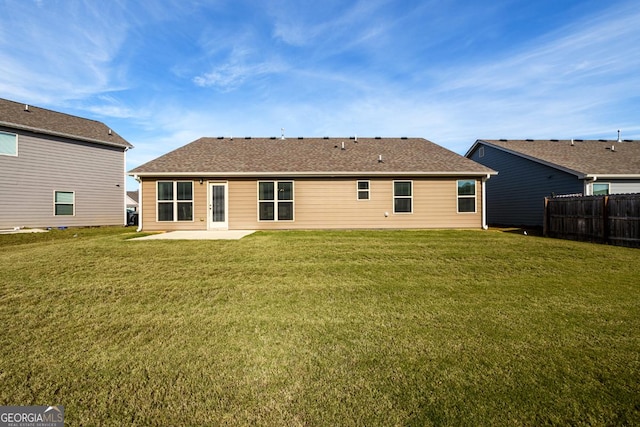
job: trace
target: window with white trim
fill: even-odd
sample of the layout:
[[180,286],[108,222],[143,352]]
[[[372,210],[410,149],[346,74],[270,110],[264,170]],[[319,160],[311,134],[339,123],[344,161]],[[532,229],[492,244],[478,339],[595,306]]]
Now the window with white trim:
[[18,156],[18,138],[16,134],[9,133],[5,132],[0,132],[0,155],[14,156]]
[[54,191],[54,216],[74,216],[75,212],[75,196],[74,192],[62,191]]
[[258,181],[258,217],[260,221],[293,221],[294,217],[294,196],[293,181]]
[[476,213],[476,180],[457,180],[457,213]]
[[593,195],[609,195],[610,187],[609,188],[609,183],[594,183],[593,186]]
[[161,222],[170,221],[193,221],[193,181],[157,181],[157,221]]
[[413,196],[412,185],[412,181],[394,181],[393,184],[394,209],[394,213],[412,213],[412,200]]
[[361,181],[357,181],[357,200],[369,200],[370,198],[370,181],[366,180],[359,180]]

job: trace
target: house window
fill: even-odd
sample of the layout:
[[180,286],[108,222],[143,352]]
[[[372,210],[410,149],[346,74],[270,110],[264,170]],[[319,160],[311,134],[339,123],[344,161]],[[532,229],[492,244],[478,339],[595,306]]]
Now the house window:
[[594,183],[593,186],[593,195],[609,195],[609,184],[607,183]]
[[476,209],[476,180],[457,180],[457,187],[458,213],[475,213]]
[[75,197],[74,192],[55,191],[54,196],[54,216],[74,216]]
[[258,183],[258,208],[260,221],[292,221],[294,208],[293,201],[293,181],[262,181]]
[[357,200],[369,200],[370,198],[370,182],[368,181],[357,181]]
[[157,184],[157,221],[193,221],[193,181],[159,181]]
[[412,213],[412,181],[394,181],[393,185],[394,191],[394,213]]
[[14,156],[18,156],[18,145],[17,136],[18,135],[4,132],[0,132],[0,155]]

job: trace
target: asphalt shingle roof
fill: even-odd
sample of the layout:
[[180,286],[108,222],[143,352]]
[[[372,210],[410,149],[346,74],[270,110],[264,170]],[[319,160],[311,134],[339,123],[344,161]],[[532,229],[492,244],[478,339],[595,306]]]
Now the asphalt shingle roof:
[[[131,170],[130,174],[144,175],[163,174],[257,174],[296,173],[326,175],[415,173],[420,174],[469,174],[482,175],[495,172],[486,167],[422,138],[300,138],[216,138],[204,137]],[[382,162],[377,161],[381,155]]]
[[545,163],[573,171],[579,174],[588,175],[640,175],[640,141],[624,140],[620,142],[613,140],[573,140],[573,146],[570,140],[478,140],[477,143],[483,143],[528,157],[537,159]]
[[30,105],[26,109],[26,104],[16,102],[0,98],[0,126],[31,131],[46,134],[66,137],[90,142],[128,148],[133,146],[114,131],[109,128],[103,123],[97,121],[70,115]]

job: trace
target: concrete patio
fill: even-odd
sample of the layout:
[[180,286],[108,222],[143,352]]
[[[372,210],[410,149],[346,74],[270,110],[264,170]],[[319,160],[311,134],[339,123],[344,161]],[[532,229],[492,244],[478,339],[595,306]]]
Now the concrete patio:
[[238,240],[255,232],[255,230],[199,230],[197,231],[174,231],[166,232],[130,239],[130,241],[145,240]]

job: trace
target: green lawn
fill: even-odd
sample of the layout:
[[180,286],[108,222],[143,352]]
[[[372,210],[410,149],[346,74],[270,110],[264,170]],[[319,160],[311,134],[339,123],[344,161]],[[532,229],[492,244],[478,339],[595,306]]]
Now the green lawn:
[[260,232],[238,241],[126,241],[135,234],[129,228],[59,230],[37,235],[0,235],[0,405],[65,405],[65,425],[272,425],[291,426],[380,425],[640,425],[640,250],[550,239],[496,231],[398,231]]

